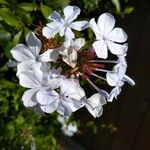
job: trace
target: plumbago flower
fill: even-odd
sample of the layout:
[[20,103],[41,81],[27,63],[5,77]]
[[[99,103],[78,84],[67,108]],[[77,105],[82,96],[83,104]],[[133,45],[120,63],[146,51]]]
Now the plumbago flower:
[[[33,32],[31,32],[26,36],[26,40],[27,46],[26,46],[23,44],[17,44],[11,51],[11,53],[13,57],[16,61],[17,69],[17,74],[18,76],[21,72],[32,68],[38,63],[44,64],[51,61],[55,61],[56,60],[58,56],[56,52],[54,52],[58,50],[50,49],[47,50],[47,51],[42,54],[40,54],[40,51],[42,47],[42,45],[41,41],[37,38]],[[13,61],[12,63],[14,63]]]
[[76,66],[77,62],[77,51],[80,50],[83,45],[84,45],[85,41],[83,38],[77,38],[79,39],[71,40],[66,40],[60,48],[60,51],[59,52],[62,56],[62,60],[67,63],[67,64],[73,68]]
[[123,54],[124,54],[127,48],[126,49],[126,45],[122,45],[117,43],[122,43],[126,41],[127,39],[127,34],[120,28],[114,28],[115,23],[115,19],[114,18],[111,14],[107,13],[105,13],[100,16],[99,16],[97,24],[96,23],[94,18],[90,20],[90,26],[93,31],[94,32],[96,36],[96,40],[93,44],[93,47],[96,53],[99,58],[104,58],[105,60],[108,56],[108,49],[109,49],[111,53],[116,55]]
[[[107,102],[112,102],[120,93],[125,81],[131,85],[135,84],[133,80],[126,75],[127,64],[125,58],[127,54],[128,44],[124,43],[127,39],[126,33],[120,28],[114,28],[115,20],[111,14],[107,13],[100,15],[96,25],[95,18],[91,19],[89,23],[86,21],[71,22],[80,14],[80,9],[75,6],[68,6],[63,9],[65,15],[64,19],[55,11],[48,17],[53,21],[45,27],[35,34],[32,32],[27,35],[26,40],[27,46],[19,44],[11,50],[12,55],[17,63],[17,75],[20,85],[29,89],[23,93],[22,99],[23,103],[26,107],[33,108],[41,112],[48,113],[57,112],[64,117],[69,117],[74,112],[83,107],[85,107],[94,118],[101,116],[103,111],[103,105],[107,104]],[[95,34],[96,38],[93,44],[85,41],[86,38],[79,38],[75,39],[75,36],[71,29],[71,28],[79,31],[86,28],[90,23],[90,27]],[[65,123],[62,127],[62,129],[66,134],[71,136],[76,130],[72,123],[69,127]],[[58,41],[55,35],[59,32],[60,36],[64,36],[64,39]],[[91,92],[88,87],[89,85],[93,87],[95,93]],[[107,59],[107,57],[113,55],[114,60]],[[106,86],[100,83],[102,82],[106,83]],[[108,49],[111,52],[108,56]],[[12,62],[12,66],[16,63]],[[89,96],[86,95],[87,92]]]
[[80,13],[80,8],[79,8],[75,6],[68,6],[64,8],[63,13],[64,11],[64,17],[65,15],[64,20],[57,11],[55,11],[47,18],[49,19],[53,21],[53,22],[47,24],[47,26],[43,28],[43,35],[47,38],[49,38],[54,37],[59,31],[60,36],[65,36],[65,39],[71,39],[75,37],[74,33],[72,32],[71,28],[75,30],[80,31],[87,28],[88,26],[88,22],[86,21],[79,21],[73,22],[78,16]]

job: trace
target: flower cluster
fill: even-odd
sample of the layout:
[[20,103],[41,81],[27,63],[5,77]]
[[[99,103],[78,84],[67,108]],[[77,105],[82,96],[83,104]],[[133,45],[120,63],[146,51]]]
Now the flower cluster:
[[[100,117],[103,111],[103,106],[108,102],[112,102],[120,93],[125,81],[134,86],[134,81],[124,73],[126,73],[127,64],[125,57],[127,52],[128,46],[126,42],[127,38],[127,34],[120,28],[115,28],[115,19],[111,14],[105,13],[99,16],[97,23],[96,23],[94,18],[89,21],[74,21],[80,13],[80,9],[75,6],[68,6],[63,9],[64,17],[55,11],[47,18],[52,21],[44,27],[38,29],[36,33],[30,32],[26,37],[26,45],[22,44],[18,44],[10,51],[14,59],[10,64],[11,66],[17,65],[17,75],[20,85],[29,89],[23,93],[22,99],[23,103],[26,107],[33,108],[40,112],[51,113],[56,111],[61,115],[68,117],[74,112],[83,107],[86,107],[89,112],[95,117]],[[95,34],[95,40],[88,48],[84,48],[86,42],[84,38],[81,37],[75,38],[75,33],[88,28]],[[83,82],[92,86],[96,93],[88,97],[87,98],[86,92],[90,93],[86,86],[83,85]],[[104,86],[103,81],[107,84],[107,88]],[[61,36],[62,42],[57,39]],[[96,82],[95,79],[99,81],[101,82]],[[109,57],[114,59],[108,59]]]

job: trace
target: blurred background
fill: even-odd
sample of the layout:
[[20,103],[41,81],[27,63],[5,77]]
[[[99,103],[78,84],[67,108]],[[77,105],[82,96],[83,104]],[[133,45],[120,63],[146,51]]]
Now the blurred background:
[[[0,150],[59,150],[140,150],[150,150],[150,78],[150,13],[150,5],[149,0],[27,0],[0,0]],[[127,57],[128,67],[127,74],[135,80],[136,84],[133,88],[126,84],[123,88],[122,92],[118,99],[104,106],[104,113],[100,118],[95,119],[84,109],[76,112],[71,120],[73,122],[75,121],[78,125],[79,130],[73,137],[69,138],[64,136],[61,131],[61,127],[57,119],[57,113],[40,115],[24,107],[20,99],[25,89],[21,88],[16,77],[14,68],[8,68],[6,64],[11,57],[10,51],[15,45],[24,41],[25,35],[29,32],[34,30],[40,23],[47,24],[47,18],[54,9],[61,13],[63,8],[68,5],[75,5],[81,8],[82,12],[78,18],[85,18],[88,20],[93,17],[98,18],[99,15],[104,12],[109,12],[113,14],[116,19],[116,25],[124,29],[128,35],[129,48]],[[89,39],[93,38],[92,34],[88,32]]]

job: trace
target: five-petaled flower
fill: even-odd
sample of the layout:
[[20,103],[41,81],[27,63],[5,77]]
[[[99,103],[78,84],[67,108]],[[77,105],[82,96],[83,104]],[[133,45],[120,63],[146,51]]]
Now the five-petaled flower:
[[85,29],[89,26],[88,21],[77,21],[73,22],[78,16],[80,13],[80,8],[79,8],[75,6],[66,6],[63,11],[65,16],[65,18],[62,18],[58,12],[56,11],[53,12],[48,18],[54,22],[52,22],[47,24],[46,27],[43,28],[43,34],[46,38],[50,38],[55,36],[58,32],[60,35],[61,36],[65,36],[65,40],[75,38],[75,36],[71,29],[71,28],[75,30],[80,31]]

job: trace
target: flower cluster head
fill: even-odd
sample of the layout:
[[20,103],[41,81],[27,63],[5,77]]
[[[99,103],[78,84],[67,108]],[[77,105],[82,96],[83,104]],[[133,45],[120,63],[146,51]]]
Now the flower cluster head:
[[[22,101],[25,106],[45,113],[50,113],[57,111],[61,116],[69,117],[74,112],[83,107],[85,107],[93,117],[101,117],[103,110],[103,106],[108,102],[112,102],[120,93],[125,81],[132,85],[136,83],[129,77],[126,74],[127,65],[125,57],[127,53],[128,46],[126,42],[127,38],[127,34],[121,28],[115,27],[115,19],[111,14],[105,13],[99,16],[97,23],[94,18],[89,21],[75,21],[80,13],[80,8],[73,6],[68,6],[63,9],[64,17],[55,11],[47,18],[52,21],[35,32],[30,32],[26,37],[26,43],[16,45],[11,51],[13,58],[12,64],[16,63],[17,69],[17,75],[20,85],[27,88],[22,97]],[[81,31],[83,35],[87,28],[94,34],[93,43],[88,43],[83,36],[79,37],[80,33],[76,38],[76,33]],[[65,125],[64,129],[71,134],[76,131],[67,131]],[[73,126],[69,127],[73,129]]]

